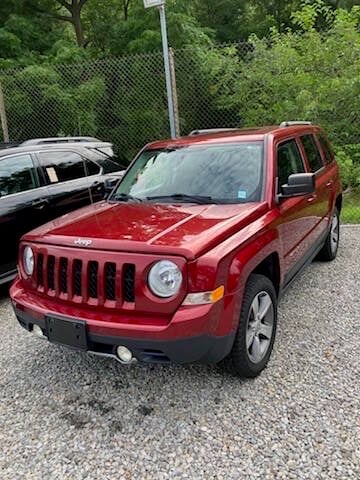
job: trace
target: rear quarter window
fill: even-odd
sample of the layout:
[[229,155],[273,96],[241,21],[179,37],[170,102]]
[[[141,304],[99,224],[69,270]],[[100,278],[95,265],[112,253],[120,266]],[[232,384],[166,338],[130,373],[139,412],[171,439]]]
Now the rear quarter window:
[[325,134],[318,134],[317,137],[323,151],[326,164],[329,164],[333,162],[335,158],[335,155],[332,147],[330,143],[330,142]]
[[84,160],[86,169],[87,176],[98,175],[100,174],[100,167],[95,163],[89,160]]
[[303,145],[310,167],[311,172],[314,173],[321,169],[323,165],[321,154],[318,148],[317,144],[313,135],[305,135],[301,137],[301,141]]

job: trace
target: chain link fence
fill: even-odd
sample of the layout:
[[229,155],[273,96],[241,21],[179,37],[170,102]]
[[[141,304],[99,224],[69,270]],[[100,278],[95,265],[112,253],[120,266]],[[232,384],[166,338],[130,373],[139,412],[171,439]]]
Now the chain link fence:
[[[278,53],[264,42],[259,45],[245,43],[201,49],[195,47],[172,51],[173,77],[176,98],[178,130],[181,135],[186,135],[192,130],[202,128],[235,127],[279,123],[284,120],[305,119],[324,125],[336,147],[346,189],[349,193],[346,197],[344,216],[346,222],[360,222],[360,71],[358,65],[358,78],[349,70],[346,78],[339,78],[338,72],[330,72],[322,65],[305,65],[301,72],[278,61]],[[3,108],[10,141],[17,142],[31,138],[70,135],[94,136],[113,143],[121,159],[129,161],[142,146],[151,141],[170,136],[162,52],[65,65],[38,65],[0,71],[0,82],[3,93]],[[320,74],[324,85],[317,86],[315,80]],[[329,76],[332,83],[327,83]]]

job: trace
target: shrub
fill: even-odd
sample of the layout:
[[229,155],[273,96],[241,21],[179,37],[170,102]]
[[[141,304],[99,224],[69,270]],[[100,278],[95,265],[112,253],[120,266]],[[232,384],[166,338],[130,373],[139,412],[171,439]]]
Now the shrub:
[[360,7],[356,6],[349,12],[340,9],[328,16],[329,28],[326,34],[320,33],[314,28],[319,12],[324,13],[324,3],[320,0],[314,2],[305,2],[303,9],[294,15],[294,20],[302,30],[295,32],[289,31],[283,34],[273,31],[270,41],[253,37],[249,40],[254,51],[246,59],[238,58],[235,52],[228,51],[223,56],[222,65],[228,67],[221,77],[217,78],[215,91],[219,107],[225,109],[237,107],[242,125],[246,126],[270,124],[278,124],[285,120],[308,120],[322,125],[328,133],[333,143],[338,146],[337,151],[346,185],[354,187],[359,186],[360,96],[360,35],[358,29],[360,18]]

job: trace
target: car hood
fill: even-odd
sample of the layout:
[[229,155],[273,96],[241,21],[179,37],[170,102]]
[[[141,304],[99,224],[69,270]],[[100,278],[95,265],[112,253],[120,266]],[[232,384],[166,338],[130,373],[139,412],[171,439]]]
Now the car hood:
[[267,206],[266,202],[232,205],[155,204],[138,203],[113,203],[101,202],[73,212],[50,222],[45,225],[34,230],[25,236],[23,240],[57,245],[102,250],[127,251],[141,253],[156,253],[180,255],[189,259],[193,259],[215,246],[221,241],[235,233],[267,211]]

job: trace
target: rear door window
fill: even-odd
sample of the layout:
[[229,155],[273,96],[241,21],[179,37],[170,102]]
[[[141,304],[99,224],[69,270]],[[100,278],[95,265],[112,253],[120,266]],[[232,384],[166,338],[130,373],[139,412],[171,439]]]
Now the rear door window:
[[30,190],[38,187],[38,182],[35,168],[31,156],[27,154],[14,156],[6,158],[0,160],[0,197],[1,197]]
[[68,151],[51,151],[46,152],[38,152],[38,157],[46,178],[49,184],[64,182],[79,179],[91,175],[97,174],[100,170],[98,166],[92,162],[86,160],[80,155],[74,152]]
[[301,141],[303,145],[310,167],[312,173],[314,173],[321,169],[323,166],[321,155],[313,135],[305,135],[301,137]]
[[278,146],[277,157],[278,179],[278,192],[280,192],[282,185],[286,185],[288,183],[288,179],[290,175],[300,173],[305,173],[305,169],[303,161],[297,144],[295,139],[282,143]]

